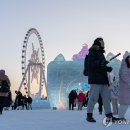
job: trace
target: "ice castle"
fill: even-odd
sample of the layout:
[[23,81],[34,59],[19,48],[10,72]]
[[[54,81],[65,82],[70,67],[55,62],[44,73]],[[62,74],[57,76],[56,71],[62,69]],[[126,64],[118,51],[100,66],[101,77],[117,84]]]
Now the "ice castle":
[[77,54],[76,54],[72,57],[72,61],[66,61],[63,55],[61,54],[60,54],[52,61],[48,64],[47,69],[47,82],[48,94],[50,102],[51,107],[56,107],[63,108],[61,107],[66,108],[67,106],[68,96],[69,92],[73,89],[87,89],[87,77],[86,77],[83,75],[84,59],[86,55],[88,52],[88,48],[86,44],[84,44],[82,50]]

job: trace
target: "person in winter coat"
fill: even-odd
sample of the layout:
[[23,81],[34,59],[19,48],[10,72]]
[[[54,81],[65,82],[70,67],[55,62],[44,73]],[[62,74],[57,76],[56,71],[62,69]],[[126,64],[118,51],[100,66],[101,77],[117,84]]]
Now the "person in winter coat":
[[[110,95],[111,100],[113,111],[113,115],[117,115],[118,113],[118,105],[119,91],[119,86],[118,82],[115,77],[114,74],[110,74],[110,87],[109,85]],[[111,80],[111,78],[112,78],[112,79]]]
[[8,92],[2,92],[1,90],[0,95],[0,114],[2,114],[3,108],[5,104],[5,97],[9,96],[8,95],[8,93],[10,89],[11,84],[9,79],[7,75],[5,75],[5,70],[0,70],[0,90],[2,87],[2,83],[4,80],[7,84],[9,89]]
[[130,105],[130,54],[129,52],[125,52],[125,54],[124,54],[120,69],[119,74],[119,89],[120,87],[119,94],[119,103],[120,105],[118,115],[119,119],[124,120],[125,120],[125,115],[129,105]]
[[26,110],[28,109],[27,104],[27,98],[25,94],[23,97],[23,110],[25,106]]
[[27,99],[28,106],[28,110],[31,109],[32,111],[32,98],[29,96]]
[[78,110],[82,110],[83,102],[85,102],[86,98],[83,92],[80,92],[77,97],[78,103]]
[[77,93],[76,90],[72,90],[69,94],[68,99],[69,97],[69,110],[73,110],[74,108],[74,103],[77,97]]
[[19,91],[15,91],[16,95],[15,104],[14,102],[15,106],[14,104],[14,108],[15,110],[18,106],[22,106],[22,110],[24,107],[23,100],[23,96],[21,92]]
[[98,100],[99,94],[101,94],[104,108],[106,116],[108,119],[112,119],[113,122],[115,119],[112,114],[111,110],[110,101],[110,94],[108,88],[109,83],[108,78],[107,72],[111,72],[112,70],[112,68],[107,66],[108,60],[107,62],[103,53],[105,52],[104,47],[104,42],[102,38],[96,38],[92,46],[89,50],[88,58],[86,66],[88,71],[88,82],[90,85],[90,91],[87,110],[87,116],[86,120],[89,122],[96,122],[96,121],[93,117],[93,111],[94,107]]

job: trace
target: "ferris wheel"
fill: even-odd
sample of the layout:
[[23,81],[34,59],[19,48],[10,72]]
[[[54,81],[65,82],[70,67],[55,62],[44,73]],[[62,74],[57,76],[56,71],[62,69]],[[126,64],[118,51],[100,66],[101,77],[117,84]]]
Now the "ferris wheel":
[[[31,85],[30,85],[33,80],[33,79],[37,79],[36,80],[38,84],[38,78],[40,77],[39,91],[39,95],[41,98],[41,94],[44,86],[46,88],[44,88],[46,92],[45,96],[47,96],[46,80],[45,77],[45,60],[44,49],[42,39],[39,33],[35,28],[32,28],[28,30],[24,39],[23,45],[22,48],[22,62],[21,60],[22,66],[22,77],[23,75],[22,81],[21,83],[18,91],[20,91],[23,85],[27,95],[31,95],[30,94]],[[29,53],[30,57],[31,58],[27,58],[28,50],[29,40],[32,35],[35,35],[38,41],[39,46],[40,47],[36,50],[33,43],[32,44],[32,52],[31,56]]]

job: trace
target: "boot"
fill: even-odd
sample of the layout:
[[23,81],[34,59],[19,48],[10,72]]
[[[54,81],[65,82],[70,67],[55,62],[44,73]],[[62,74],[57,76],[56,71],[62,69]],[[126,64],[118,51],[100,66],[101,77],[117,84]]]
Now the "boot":
[[0,110],[0,115],[2,115],[2,110]]
[[114,122],[118,120],[118,118],[114,117],[113,117],[112,113],[107,113],[109,114],[106,114],[107,121],[111,121]]
[[93,118],[93,114],[91,113],[87,113],[87,118],[85,119],[89,122],[95,122],[97,121]]
[[[3,107],[0,106],[0,115],[2,115]],[[1,105],[1,104],[0,103],[0,105]]]

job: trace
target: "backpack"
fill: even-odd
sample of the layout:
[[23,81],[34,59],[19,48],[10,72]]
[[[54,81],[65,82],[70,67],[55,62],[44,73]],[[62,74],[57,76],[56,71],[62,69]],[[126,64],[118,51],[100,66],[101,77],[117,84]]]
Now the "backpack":
[[86,55],[84,62],[84,67],[83,74],[84,76],[88,76],[88,55]]
[[1,81],[0,92],[9,92],[10,91],[10,87],[7,82],[6,80],[3,80]]

